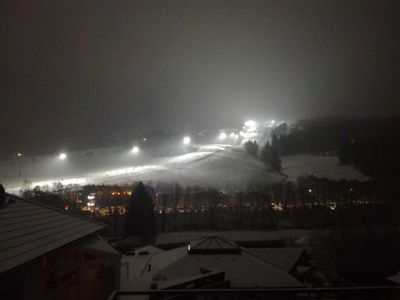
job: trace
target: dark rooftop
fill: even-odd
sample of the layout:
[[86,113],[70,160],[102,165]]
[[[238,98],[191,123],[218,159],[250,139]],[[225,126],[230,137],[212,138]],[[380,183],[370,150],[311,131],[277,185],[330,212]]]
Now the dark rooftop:
[[210,237],[197,241],[189,243],[188,250],[189,254],[214,254],[221,253],[219,254],[237,253],[241,253],[241,248],[231,241],[226,240],[223,238],[216,236],[208,236]]
[[[182,247],[153,254],[148,260],[140,276],[157,283],[158,287],[165,286],[170,286],[176,283],[200,276],[207,270],[211,272],[224,272],[226,281],[227,279],[233,288],[278,287],[301,287],[304,285],[290,274],[290,270],[299,257],[304,251],[304,249],[294,250],[283,255],[278,255],[273,252],[281,251],[281,249],[266,250],[260,253],[254,253],[248,249],[239,247],[233,242],[217,236],[211,236],[195,241],[191,241],[190,247]],[[282,262],[287,259],[289,262]],[[151,264],[151,268],[147,267]]]
[[38,258],[51,253],[60,248],[89,237],[95,234],[105,227],[102,225],[82,218],[76,217],[30,202],[15,197],[15,202],[0,210],[0,274],[3,274],[30,262]]

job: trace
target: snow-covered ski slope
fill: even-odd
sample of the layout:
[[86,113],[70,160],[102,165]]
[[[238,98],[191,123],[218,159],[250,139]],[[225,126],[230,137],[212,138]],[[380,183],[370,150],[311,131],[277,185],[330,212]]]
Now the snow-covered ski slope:
[[[236,146],[220,144],[197,145],[188,153],[172,156],[159,157],[145,154],[144,151],[136,155],[123,148],[109,148],[70,152],[65,160],[61,161],[56,155],[52,155],[0,162],[0,182],[4,184],[8,192],[15,193],[19,192],[24,182],[29,181],[34,186],[42,186],[47,185],[51,187],[53,183],[60,182],[65,185],[72,184],[82,185],[91,184],[129,184],[139,181],[147,182],[155,184],[159,182],[170,183],[177,182],[183,186],[192,185],[207,187],[215,187],[230,192],[247,189],[251,185],[279,182],[286,179],[283,175],[266,169],[260,161],[247,155],[241,146]],[[367,179],[353,168],[340,166],[335,157],[329,157],[305,155],[282,157],[284,175],[288,175],[288,180],[296,181],[297,176],[304,174],[313,174],[318,177],[325,177],[335,179],[345,178],[350,179]]]
[[130,184],[136,181],[141,181],[154,183],[161,182],[177,182],[184,186],[189,185],[210,186],[229,191],[244,189],[250,184],[279,182],[285,178],[281,175],[267,170],[260,161],[247,155],[242,148],[229,145],[203,145],[196,147],[197,151],[175,156],[161,157],[151,157],[143,155],[135,157],[130,153],[124,153],[123,149],[113,148],[105,150],[95,150],[87,152],[73,152],[68,154],[68,158],[60,162],[56,157],[46,156],[26,159],[22,160],[21,175],[19,178],[19,160],[0,162],[0,180],[5,186],[9,192],[17,193],[25,180],[31,182],[33,186],[51,185],[55,182],[83,185],[88,184]]
[[296,181],[297,177],[303,175],[313,175],[317,177],[338,180],[343,179],[364,181],[369,178],[356,170],[350,165],[343,166],[339,164],[337,157],[333,156],[318,156],[306,154],[300,154],[298,155],[292,155],[283,157],[282,162],[283,173],[287,175],[289,181]]

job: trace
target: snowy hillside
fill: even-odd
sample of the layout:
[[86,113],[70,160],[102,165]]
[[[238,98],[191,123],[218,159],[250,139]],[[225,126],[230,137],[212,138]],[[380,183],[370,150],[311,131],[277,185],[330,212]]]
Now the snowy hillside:
[[234,147],[230,145],[221,145],[220,144],[199,146],[197,151],[176,156],[168,157],[146,157],[126,158],[127,154],[121,149],[116,148],[94,152],[89,156],[79,153],[70,153],[66,161],[61,162],[49,157],[42,157],[23,161],[21,178],[17,178],[18,170],[18,161],[0,162],[0,181],[4,183],[8,191],[17,193],[25,179],[31,182],[32,186],[41,185],[51,185],[55,182],[59,181],[64,184],[129,184],[135,181],[155,182],[178,182],[182,185],[190,185],[211,186],[230,191],[244,189],[250,184],[279,182],[284,179],[282,175],[268,171],[260,161],[248,156],[240,147]]
[[[117,147],[70,152],[64,161],[60,161],[57,156],[43,156],[0,162],[0,182],[4,184],[8,192],[18,193],[25,180],[31,182],[33,186],[50,186],[57,181],[65,185],[72,184],[82,185],[91,184],[130,184],[137,181],[142,181],[154,184],[158,182],[170,183],[177,182],[183,186],[192,185],[197,185],[205,187],[215,187],[229,192],[246,189],[250,185],[279,182],[286,179],[284,175],[267,170],[260,161],[247,155],[241,146],[237,146],[222,144],[212,144],[208,145],[200,145],[186,150],[191,152],[174,156],[154,156],[143,152],[134,154],[129,150]],[[295,181],[298,176],[305,174],[312,174],[318,177],[325,177],[338,180],[342,178],[363,180],[368,179],[350,166],[340,166],[336,157],[315,156],[305,154],[282,157],[283,174],[287,175],[287,180]]]
[[293,155],[282,157],[282,172],[288,176],[287,180],[292,181],[296,181],[297,177],[301,175],[313,175],[317,177],[338,180],[343,179],[366,180],[369,178],[362,174],[351,166],[341,166],[336,156],[320,156],[305,154],[300,154],[298,155]]

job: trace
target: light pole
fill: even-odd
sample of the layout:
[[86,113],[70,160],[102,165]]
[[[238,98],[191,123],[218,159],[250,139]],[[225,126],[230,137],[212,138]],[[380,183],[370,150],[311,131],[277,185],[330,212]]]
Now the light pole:
[[[131,153],[132,153],[136,156],[139,154],[140,150],[141,149],[137,146],[133,146],[132,150],[131,148]],[[126,168],[126,176],[128,176],[128,168]],[[146,140],[145,137],[144,140]]]
[[64,163],[63,163],[66,159],[67,158],[67,154],[63,152],[59,154],[58,158],[61,162],[61,181],[63,177],[63,169]]
[[18,161],[19,168],[18,177],[20,178],[22,175],[22,160],[23,154],[21,153],[17,153]]

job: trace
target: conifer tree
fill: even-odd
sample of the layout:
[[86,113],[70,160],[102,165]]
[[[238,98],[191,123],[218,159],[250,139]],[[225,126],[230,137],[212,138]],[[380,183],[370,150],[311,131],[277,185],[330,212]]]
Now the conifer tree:
[[133,190],[131,198],[129,200],[129,205],[125,223],[125,236],[136,236],[140,237],[145,241],[152,242],[156,236],[157,231],[156,224],[156,220],[154,210],[153,198],[152,194],[148,191],[141,181]]

